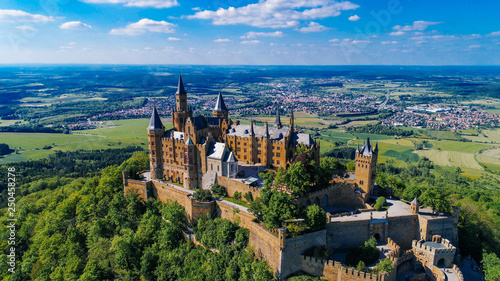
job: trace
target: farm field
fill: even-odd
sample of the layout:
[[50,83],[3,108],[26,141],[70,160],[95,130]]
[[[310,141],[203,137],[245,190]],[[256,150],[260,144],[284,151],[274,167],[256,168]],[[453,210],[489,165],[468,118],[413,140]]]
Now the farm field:
[[437,165],[444,166],[456,167],[473,169],[480,170],[484,170],[478,163],[475,158],[474,154],[451,151],[427,150],[419,150],[418,153],[419,156],[428,158]]
[[492,157],[500,158],[500,149],[499,147],[495,147],[492,149],[490,149],[482,151],[479,155],[483,156]]
[[0,120],[0,127],[5,127],[13,125],[19,125],[28,124],[28,122],[21,120]]
[[[79,131],[69,135],[63,134],[37,133],[2,133],[2,142],[6,143],[12,148],[20,148],[27,151],[22,151],[17,154],[13,154],[0,159],[0,164],[4,164],[12,162],[43,159],[58,150],[63,151],[90,150],[116,148],[122,148],[132,145],[141,147],[147,150],[147,139],[146,130],[149,120],[145,119],[131,119],[127,120],[111,121],[118,126],[110,127],[105,127],[91,130]],[[172,127],[169,121],[164,123],[167,129]],[[49,149],[41,149],[45,146],[53,146]]]
[[470,136],[464,135],[463,137],[471,140],[475,142],[497,143],[500,143],[500,129],[495,129],[497,130],[485,130],[481,132],[478,136]]
[[500,158],[489,156],[485,156],[480,154],[476,156],[477,161],[480,162],[484,163],[500,165]]
[[472,142],[464,142],[444,140],[441,141],[431,140],[428,142],[432,144],[434,149],[439,150],[439,149],[445,151],[453,151],[471,153],[475,153],[482,149],[492,148],[492,145],[474,143]]

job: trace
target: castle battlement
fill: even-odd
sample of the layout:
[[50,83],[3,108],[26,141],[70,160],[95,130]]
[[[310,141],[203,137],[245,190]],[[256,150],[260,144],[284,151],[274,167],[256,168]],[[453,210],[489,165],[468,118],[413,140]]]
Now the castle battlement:
[[442,245],[446,247],[447,248],[440,248],[434,247],[428,244],[426,244],[426,241],[421,241],[413,240],[412,243],[412,247],[417,250],[425,251],[436,254],[455,254],[456,250],[456,247],[452,245],[449,241],[450,240],[443,239],[443,242],[441,242]]

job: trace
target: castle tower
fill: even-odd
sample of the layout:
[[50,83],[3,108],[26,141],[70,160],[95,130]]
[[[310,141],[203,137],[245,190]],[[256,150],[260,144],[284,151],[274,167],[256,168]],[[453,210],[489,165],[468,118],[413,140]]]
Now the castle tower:
[[165,130],[155,106],[154,106],[148,129],[148,144],[149,150],[150,168],[151,178],[156,179],[163,178],[163,168],[162,147],[161,138],[164,136]]
[[197,186],[196,159],[196,155],[195,146],[190,137],[189,136],[184,145],[183,156],[184,157],[183,162],[183,166],[185,167],[184,180],[184,187],[188,189],[193,189]]
[[279,108],[277,105],[276,110],[276,120],[274,126],[275,127],[278,129],[282,128],[282,125],[280,117]]
[[182,77],[180,74],[179,76],[178,86],[176,94],[176,109],[172,117],[173,126],[176,131],[180,131],[184,132],[184,126],[187,118],[192,116],[192,112],[187,104],[187,94],[184,87]]
[[419,203],[417,199],[417,197],[416,195],[413,201],[411,201],[410,209],[411,213],[416,214],[420,213],[419,212],[419,207],[420,207]]
[[249,145],[249,162],[251,163],[255,163],[256,161],[255,157],[256,153],[255,154],[256,142],[254,129],[254,125],[255,121],[253,120],[251,120],[250,133],[250,137],[249,135],[250,140]]
[[371,145],[368,137],[361,149],[357,148],[355,155],[356,166],[355,171],[355,178],[359,187],[366,193],[365,200],[366,202],[371,194],[374,184],[378,154],[378,143],[374,150]]
[[263,145],[262,154],[262,161],[261,163],[265,165],[272,165],[272,155],[271,157],[272,149],[271,140],[269,132],[268,122],[265,122],[265,134],[262,141],[262,147]]
[[227,120],[228,118],[228,110],[225,104],[222,95],[220,90],[219,93],[213,112],[212,110],[213,117],[221,117]]
[[293,134],[294,130],[294,118],[293,103],[292,105],[290,115],[290,134]]

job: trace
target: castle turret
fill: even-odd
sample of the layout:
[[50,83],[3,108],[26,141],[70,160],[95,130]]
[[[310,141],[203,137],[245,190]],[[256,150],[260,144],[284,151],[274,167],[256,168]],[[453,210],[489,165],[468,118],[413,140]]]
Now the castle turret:
[[361,148],[356,150],[355,157],[356,161],[355,174],[355,178],[359,187],[366,193],[365,202],[369,198],[371,194],[373,189],[376,172],[376,167],[378,156],[378,145],[375,150],[374,150],[370,143],[369,136],[366,141]]
[[290,135],[293,134],[294,130],[294,115],[293,106],[292,104],[290,115]]
[[227,120],[228,118],[228,110],[225,104],[222,95],[220,90],[218,95],[216,103],[214,108],[212,112],[214,118],[215,117],[221,117]]
[[419,212],[419,207],[420,207],[419,203],[417,199],[417,197],[416,195],[412,202],[411,200],[410,211],[414,214],[418,214]]
[[176,94],[176,109],[172,117],[173,126],[176,131],[184,131],[184,126],[187,118],[192,116],[192,111],[190,111],[187,102],[187,94],[184,87],[182,77],[180,74],[179,76],[178,86]]
[[183,163],[185,167],[184,180],[184,187],[188,189],[192,189],[196,187],[197,183],[196,172],[196,155],[195,146],[190,137],[189,136],[184,145],[183,156],[184,156]]
[[164,136],[165,130],[155,106],[154,106],[148,129],[147,127],[148,133],[149,150],[150,168],[151,178],[156,179],[163,178],[163,172],[162,165],[163,167],[162,149],[161,138]]
[[278,129],[282,128],[282,125],[280,117],[279,107],[277,107],[276,110],[276,120],[274,126],[275,127]]

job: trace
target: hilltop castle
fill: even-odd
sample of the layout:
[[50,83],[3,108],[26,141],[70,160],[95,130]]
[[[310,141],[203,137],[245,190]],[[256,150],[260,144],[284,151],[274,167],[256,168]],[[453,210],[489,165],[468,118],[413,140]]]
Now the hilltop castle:
[[215,175],[233,178],[238,174],[238,161],[251,164],[258,164],[268,167],[282,167],[286,168],[290,165],[297,147],[304,146],[314,155],[314,159],[319,160],[319,145],[312,139],[310,135],[296,132],[294,128],[294,114],[292,109],[290,113],[290,126],[282,126],[279,110],[276,111],[276,122],[272,128],[266,122],[264,127],[258,126],[252,121],[250,125],[241,125],[239,121],[233,122],[229,117],[229,111],[226,106],[221,92],[219,92],[216,104],[210,117],[201,115],[193,116],[193,109],[187,104],[187,94],[183,83],[182,76],[179,76],[176,98],[176,106],[172,113],[173,129],[165,130],[155,107],[148,128],[148,143],[150,155],[151,179],[164,179],[180,184],[189,189],[195,189],[203,186],[204,176],[213,179]]
[[[287,168],[294,160],[294,154],[298,146],[304,146],[313,156],[314,160],[319,161],[319,146],[309,135],[295,132],[293,110],[290,115],[290,127],[282,126],[278,110],[274,126],[242,125],[229,119],[228,110],[220,92],[211,117],[193,116],[193,110],[187,104],[187,96],[181,77],[179,77],[175,109],[172,114],[173,129],[166,131],[155,108],[147,129],[148,135],[151,179],[141,180],[128,179],[127,171],[123,171],[124,194],[135,193],[146,201],[152,197],[163,202],[174,201],[184,206],[189,222],[196,222],[199,216],[209,213],[232,221],[249,230],[249,244],[258,258],[266,260],[280,281],[298,272],[329,280],[348,281],[395,281],[398,274],[403,274],[409,270],[419,270],[424,271],[411,280],[425,280],[426,275],[440,281],[447,278],[441,267],[448,267],[463,281],[463,276],[457,266],[452,264],[459,238],[457,232],[459,208],[454,207],[451,214],[436,213],[428,208],[421,208],[417,198],[407,203],[388,197],[386,211],[376,211],[369,203],[378,196],[375,183],[378,145],[372,146],[369,137],[355,152],[355,170],[333,178],[329,186],[295,199],[295,204],[303,207],[314,204],[320,206],[326,211],[327,221],[325,229],[290,238],[285,228],[267,230],[247,209],[220,198],[210,202],[199,202],[194,199],[192,189],[201,187],[209,189],[211,183],[217,182],[225,187],[229,195],[251,193],[255,199],[260,196],[260,185],[253,185],[255,178],[243,179],[242,174],[245,170],[260,171],[265,169],[281,167]],[[361,245],[372,237],[391,250],[384,255],[392,261],[393,272],[373,274],[346,267],[341,260],[317,255],[326,248],[328,253],[341,253]]]

